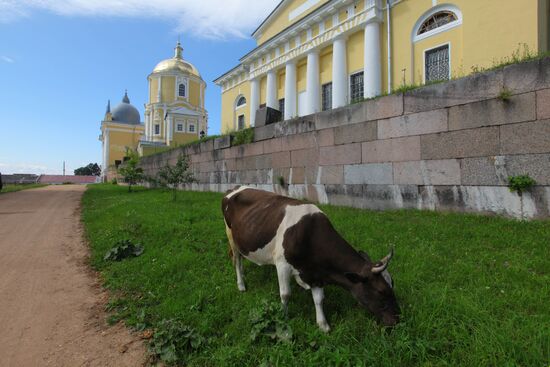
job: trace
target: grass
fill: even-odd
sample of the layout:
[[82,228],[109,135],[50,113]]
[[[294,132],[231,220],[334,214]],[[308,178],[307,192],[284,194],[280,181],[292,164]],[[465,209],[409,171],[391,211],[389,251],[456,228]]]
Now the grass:
[[[92,185],[83,197],[83,219],[91,246],[91,264],[101,272],[105,285],[112,293],[109,309],[113,311],[112,322],[122,319],[130,326],[139,329],[159,328],[166,320],[177,319],[207,340],[196,350],[191,350],[184,363],[190,366],[535,366],[547,367],[550,361],[550,263],[549,255],[550,225],[548,221],[522,222],[493,217],[413,211],[375,212],[328,206],[322,207],[340,233],[355,247],[367,250],[372,257],[379,258],[386,254],[391,244],[395,245],[396,254],[390,268],[403,314],[402,321],[392,332],[385,331],[342,289],[335,287],[326,288],[325,309],[332,331],[326,335],[318,330],[311,295],[294,284],[290,302],[288,323],[294,335],[291,342],[277,342],[265,337],[252,342],[250,313],[266,300],[275,302],[279,299],[275,267],[260,267],[245,261],[245,274],[248,290],[244,294],[237,291],[235,273],[227,254],[227,243],[220,207],[221,193],[182,192],[178,202],[172,202],[169,191],[140,189],[130,195],[125,188],[110,185]],[[102,257],[119,241],[125,239],[141,243],[146,251],[139,257],[119,262],[107,262]]]
[[13,192],[29,189],[37,188],[47,186],[46,184],[4,184],[2,189],[0,192],[0,194],[4,193]]

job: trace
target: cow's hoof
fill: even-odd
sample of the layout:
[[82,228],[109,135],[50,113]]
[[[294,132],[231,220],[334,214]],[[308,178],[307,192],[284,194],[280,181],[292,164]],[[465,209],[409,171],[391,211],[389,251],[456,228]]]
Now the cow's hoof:
[[319,323],[318,325],[321,330],[326,333],[330,332],[330,327],[327,322],[322,322],[324,323]]
[[243,285],[238,285],[238,289],[240,292],[244,292],[246,291],[246,287]]

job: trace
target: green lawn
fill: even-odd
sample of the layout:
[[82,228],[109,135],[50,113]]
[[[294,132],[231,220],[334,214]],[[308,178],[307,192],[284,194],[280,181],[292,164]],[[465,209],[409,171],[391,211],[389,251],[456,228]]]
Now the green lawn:
[[[328,335],[318,331],[311,295],[294,284],[289,306],[288,323],[294,332],[291,342],[274,342],[268,338],[252,341],[250,314],[265,300],[279,302],[275,267],[260,267],[245,261],[245,274],[248,290],[244,294],[237,291],[235,274],[227,254],[227,243],[220,207],[221,193],[180,192],[177,203],[171,202],[171,192],[140,189],[134,193],[128,193],[126,188],[109,185],[92,185],[83,197],[83,219],[92,249],[92,265],[101,271],[106,287],[112,291],[112,322],[122,319],[137,329],[160,329],[161,320],[176,318],[193,328],[207,341],[185,358],[188,365],[197,366],[550,366],[550,221],[522,222],[493,217],[413,211],[375,212],[328,206],[322,207],[340,233],[354,246],[366,250],[375,259],[385,255],[391,245],[395,245],[395,256],[390,266],[398,299],[403,312],[401,323],[391,333],[385,330],[342,289],[335,287],[326,288],[325,311],[332,330]],[[142,256],[114,263],[104,261],[102,256],[122,238],[143,244],[145,251]]]
[[1,189],[0,194],[3,193],[14,192],[29,189],[37,188],[47,186],[46,184],[4,184],[2,190]]

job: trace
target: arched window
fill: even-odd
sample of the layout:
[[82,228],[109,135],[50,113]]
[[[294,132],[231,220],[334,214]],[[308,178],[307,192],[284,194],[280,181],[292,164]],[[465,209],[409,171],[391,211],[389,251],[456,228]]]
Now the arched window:
[[441,11],[432,15],[423,22],[420,27],[418,31],[417,35],[421,35],[448,24],[458,20],[458,17],[453,12],[449,11]]
[[179,90],[178,95],[182,97],[185,97],[186,87],[184,83],[180,83],[182,84],[179,84]]
[[237,101],[236,106],[237,107],[238,107],[242,106],[246,104],[246,98],[244,96],[240,96]]

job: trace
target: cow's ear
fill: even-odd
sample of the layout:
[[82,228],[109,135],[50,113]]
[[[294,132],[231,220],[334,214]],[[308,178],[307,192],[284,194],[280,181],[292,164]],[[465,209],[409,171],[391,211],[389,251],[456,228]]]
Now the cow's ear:
[[353,283],[360,283],[364,281],[365,280],[362,276],[358,275],[360,274],[354,273],[349,272],[344,274],[348,280],[352,282]]

